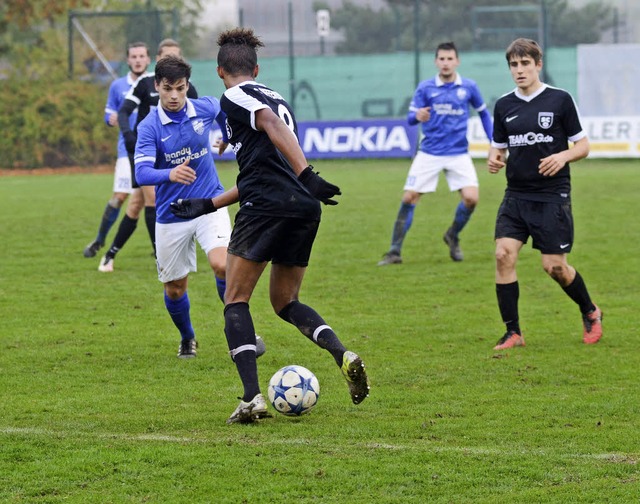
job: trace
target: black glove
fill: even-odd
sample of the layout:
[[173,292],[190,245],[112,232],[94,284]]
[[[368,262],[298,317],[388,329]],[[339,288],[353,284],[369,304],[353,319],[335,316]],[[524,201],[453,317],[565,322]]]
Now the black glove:
[[132,131],[128,131],[123,134],[126,149],[128,153],[132,154],[135,152],[135,148],[137,139],[137,134]]
[[206,198],[194,198],[192,199],[179,199],[175,202],[170,202],[170,211],[176,216],[183,219],[192,219],[205,214],[211,213],[216,211],[216,208],[213,203],[212,199]]
[[338,202],[330,198],[341,194],[339,187],[328,182],[319,176],[317,173],[313,172],[313,166],[310,165],[302,171],[298,177],[298,179],[309,191],[314,197],[326,205],[337,205]]

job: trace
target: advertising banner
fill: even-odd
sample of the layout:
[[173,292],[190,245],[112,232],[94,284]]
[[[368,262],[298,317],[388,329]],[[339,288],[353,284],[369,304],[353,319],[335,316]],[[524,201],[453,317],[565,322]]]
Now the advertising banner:
[[[344,158],[412,158],[416,151],[420,129],[416,126],[409,126],[404,118],[350,121],[324,121],[302,122],[298,124],[299,141],[308,160]],[[640,116],[620,116],[616,117],[582,117],[581,122],[590,140],[591,148],[589,158],[640,157]],[[470,119],[467,136],[470,154],[476,158],[487,158],[489,142],[486,137],[479,117],[475,116]],[[235,157],[230,147],[221,158],[232,161]]]

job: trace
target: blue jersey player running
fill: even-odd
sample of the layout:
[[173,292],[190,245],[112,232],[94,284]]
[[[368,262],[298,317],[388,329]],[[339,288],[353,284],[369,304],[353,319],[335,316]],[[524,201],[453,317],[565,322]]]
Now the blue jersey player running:
[[218,147],[218,154],[222,153],[228,145],[225,126],[225,115],[221,111],[219,100],[210,96],[192,100],[187,98],[191,68],[180,56],[168,56],[157,61],[155,72],[155,88],[159,95],[159,106],[150,112],[138,126],[138,135],[135,152],[135,176],[140,185],[152,185],[156,187],[156,239],[158,278],[164,285],[164,303],[181,336],[178,358],[195,358],[197,345],[190,317],[190,303],[187,291],[188,273],[197,270],[195,240],[199,243],[207,256],[216,278],[219,297],[224,298],[227,248],[231,232],[230,218],[226,208],[219,212],[188,220],[175,217],[169,208],[170,202],[183,198],[211,198],[224,192],[215,167],[210,142],[210,134],[216,121],[223,131],[223,138]]
[[[118,136],[117,153],[112,196],[107,203],[102,216],[97,234],[94,240],[86,246],[83,253],[84,257],[90,258],[95,256],[98,250],[104,246],[107,234],[117,219],[120,209],[127,198],[133,192],[132,175],[132,170],[122,133],[121,131]],[[146,73],[150,60],[147,44],[140,42],[130,43],[127,49],[127,64],[130,70],[126,75],[115,80],[110,85],[105,109],[104,122],[111,127],[118,127],[118,111],[130,89],[141,76]],[[137,114],[132,116],[130,123],[135,124]]]
[[414,125],[420,123],[423,137],[406,179],[401,205],[394,224],[390,249],[377,265],[402,264],[401,251],[403,241],[412,223],[415,208],[422,194],[436,191],[439,174],[444,171],[450,190],[460,192],[461,200],[456,209],[453,223],[442,237],[449,248],[451,260],[462,261],[463,257],[459,244],[459,234],[470,218],[478,202],[479,196],[477,174],[468,150],[467,131],[470,105],[478,112],[488,139],[492,138],[492,119],[475,82],[460,76],[456,70],[460,62],[454,42],[445,42],[436,48],[435,63],[440,73],[433,78],[421,82],[416,89],[407,114],[408,123]]

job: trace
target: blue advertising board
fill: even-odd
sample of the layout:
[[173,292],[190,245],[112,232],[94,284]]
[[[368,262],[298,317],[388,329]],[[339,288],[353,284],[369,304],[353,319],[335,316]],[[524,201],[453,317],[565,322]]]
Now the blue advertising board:
[[[298,130],[299,142],[305,154],[308,159],[355,158],[411,158],[416,153],[418,138],[418,126],[409,126],[405,119],[377,119],[375,120],[341,121],[315,121],[298,123]],[[221,158],[232,161],[235,157],[230,147]]]

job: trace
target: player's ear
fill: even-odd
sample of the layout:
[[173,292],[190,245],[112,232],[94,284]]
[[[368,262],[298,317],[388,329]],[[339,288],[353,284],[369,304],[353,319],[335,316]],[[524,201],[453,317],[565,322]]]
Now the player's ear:
[[259,71],[259,66],[257,63],[254,69],[253,76],[254,79],[257,78]]
[[217,72],[218,76],[222,79],[224,79],[224,71],[222,67],[218,66],[217,67]]

